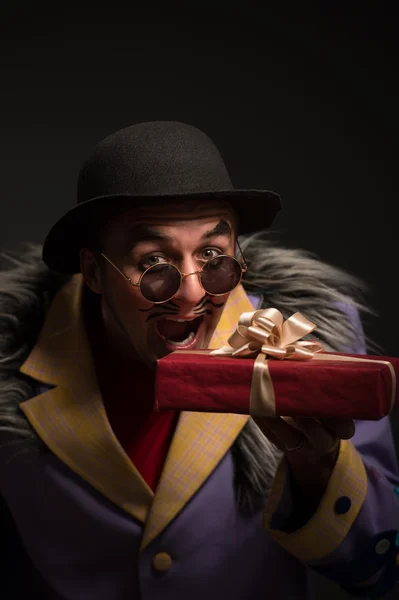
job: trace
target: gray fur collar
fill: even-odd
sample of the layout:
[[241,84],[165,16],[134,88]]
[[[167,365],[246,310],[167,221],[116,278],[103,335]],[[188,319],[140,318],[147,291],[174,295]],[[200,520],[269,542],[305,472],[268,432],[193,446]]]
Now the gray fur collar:
[[[51,301],[62,285],[68,281],[68,277],[49,271],[41,260],[41,246],[31,245],[18,252],[0,256],[0,444],[14,444],[16,454],[46,450],[19,409],[20,403],[36,394],[35,383],[18,372],[20,365],[24,362],[34,345],[43,323]],[[298,310],[318,324],[318,336],[327,349],[338,351],[349,351],[356,343],[356,332],[350,323],[344,305],[352,304],[359,309],[365,310],[359,299],[362,289],[357,280],[301,251],[281,248],[259,235],[240,240],[246,259],[250,264],[250,272],[244,284],[248,292],[259,294],[263,299],[263,306],[275,306],[287,317]],[[281,456],[280,452],[263,436],[251,418],[234,444],[232,450],[235,466],[235,484],[238,503],[245,510],[253,510],[264,502]]]

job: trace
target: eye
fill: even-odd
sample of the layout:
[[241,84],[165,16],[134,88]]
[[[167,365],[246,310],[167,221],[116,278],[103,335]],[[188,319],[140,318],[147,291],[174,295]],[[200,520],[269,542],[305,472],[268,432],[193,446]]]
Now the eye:
[[154,265],[162,263],[167,263],[168,261],[164,256],[160,255],[150,255],[141,259],[139,263],[139,267],[141,270],[145,270]]
[[204,248],[200,253],[200,258],[203,260],[208,261],[218,256],[223,253],[221,251],[215,248]]

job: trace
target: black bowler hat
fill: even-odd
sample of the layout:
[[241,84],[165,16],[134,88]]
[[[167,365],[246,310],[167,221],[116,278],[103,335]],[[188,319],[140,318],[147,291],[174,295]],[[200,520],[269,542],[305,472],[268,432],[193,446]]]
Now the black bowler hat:
[[193,199],[222,199],[229,202],[238,215],[240,234],[250,233],[270,226],[281,207],[280,198],[276,193],[264,190],[243,190],[234,188],[221,155],[210,138],[197,128],[178,122],[157,121],[137,124],[120,130],[101,141],[81,169],[78,179],[77,204],[71,209],[52,227],[45,240],[43,248],[43,260],[51,268],[64,273],[75,273],[80,271],[79,250],[88,245],[94,229],[112,215],[134,207],[161,201]]

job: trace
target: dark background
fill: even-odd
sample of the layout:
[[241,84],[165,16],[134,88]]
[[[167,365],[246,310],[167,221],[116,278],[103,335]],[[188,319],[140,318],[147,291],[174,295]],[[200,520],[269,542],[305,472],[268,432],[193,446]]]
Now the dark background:
[[[398,61],[394,11],[389,3],[290,2],[226,5],[226,9],[187,3],[186,12],[172,6],[162,9],[153,4],[127,11],[124,4],[109,1],[103,8],[89,3],[50,8],[29,2],[14,4],[3,0],[0,19],[1,111],[0,247],[12,248],[24,241],[41,242],[52,223],[75,202],[76,173],[95,143],[113,131],[141,120],[175,119],[189,122],[205,130],[220,147],[236,186],[272,188],[281,194],[284,209],[275,223],[283,243],[307,249],[362,278],[369,286],[368,300],[380,317],[365,322],[366,333],[381,346],[381,353],[399,356],[396,282],[397,260],[397,201]],[[322,592],[333,598],[345,597],[332,586]]]

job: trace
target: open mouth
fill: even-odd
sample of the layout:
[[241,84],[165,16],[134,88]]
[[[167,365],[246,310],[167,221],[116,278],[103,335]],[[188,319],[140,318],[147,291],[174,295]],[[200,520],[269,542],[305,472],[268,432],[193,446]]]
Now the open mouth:
[[203,320],[203,316],[201,316],[191,320],[183,320],[179,319],[165,318],[158,320],[156,324],[157,332],[169,347],[183,348],[190,347],[195,343],[200,326]]

